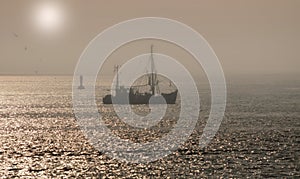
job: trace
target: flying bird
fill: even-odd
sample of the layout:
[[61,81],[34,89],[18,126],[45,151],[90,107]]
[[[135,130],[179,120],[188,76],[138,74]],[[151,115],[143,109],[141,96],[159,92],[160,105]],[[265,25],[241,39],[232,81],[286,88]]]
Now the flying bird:
[[[12,32],[12,33],[15,38],[19,38],[20,37],[19,34],[15,33],[17,32]],[[26,44],[24,47],[25,52],[26,51],[28,50],[28,46]]]
[[13,32],[14,37],[18,38],[19,36],[17,33]]

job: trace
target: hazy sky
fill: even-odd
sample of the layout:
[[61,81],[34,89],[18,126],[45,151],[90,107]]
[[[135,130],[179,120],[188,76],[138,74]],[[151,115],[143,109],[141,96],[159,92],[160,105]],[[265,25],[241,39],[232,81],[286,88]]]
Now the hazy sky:
[[[31,74],[37,71],[41,74],[72,74],[80,55],[89,42],[98,34],[106,28],[122,21],[134,18],[149,16],[165,17],[180,21],[192,27],[205,37],[215,51],[222,64],[225,74],[251,74],[255,73],[264,74],[280,73],[290,74],[294,73],[298,74],[300,65],[300,55],[299,51],[300,43],[300,0],[233,0],[207,1],[195,0],[191,1],[159,0],[144,1],[140,0],[115,1],[85,0],[68,0],[62,1],[48,0],[1,0],[0,5],[0,20],[1,24],[0,33],[0,74]],[[148,49],[149,45],[143,42],[145,46],[141,49]]]

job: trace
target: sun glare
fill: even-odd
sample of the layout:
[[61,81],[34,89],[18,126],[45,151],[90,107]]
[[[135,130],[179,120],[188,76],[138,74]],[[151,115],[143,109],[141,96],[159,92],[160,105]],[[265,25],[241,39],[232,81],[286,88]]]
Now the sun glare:
[[36,5],[33,11],[33,17],[34,23],[35,25],[38,30],[44,33],[51,33],[56,32],[61,29],[65,20],[65,15],[61,5],[57,3],[48,1],[49,2],[44,2],[40,4]]

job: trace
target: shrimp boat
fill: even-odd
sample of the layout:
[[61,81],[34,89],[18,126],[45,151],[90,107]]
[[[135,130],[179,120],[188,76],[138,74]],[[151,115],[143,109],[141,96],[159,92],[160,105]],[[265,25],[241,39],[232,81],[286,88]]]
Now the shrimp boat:
[[[169,104],[175,104],[176,102],[177,95],[178,91],[177,89],[169,93],[160,93],[159,86],[159,82],[157,74],[155,68],[153,56],[153,44],[151,47],[151,54],[150,58],[151,62],[151,71],[152,72],[147,75],[148,82],[144,85],[132,86],[128,88],[123,86],[119,86],[119,76],[118,72],[119,66],[114,67],[117,74],[115,90],[115,95],[110,95],[112,94],[106,95],[103,99],[103,104],[112,104],[113,102],[116,104],[149,104],[150,98],[152,104],[160,104],[164,103]],[[144,92],[142,92],[138,89],[143,86],[146,86],[150,87],[148,91]],[[163,97],[164,99],[161,98]]]

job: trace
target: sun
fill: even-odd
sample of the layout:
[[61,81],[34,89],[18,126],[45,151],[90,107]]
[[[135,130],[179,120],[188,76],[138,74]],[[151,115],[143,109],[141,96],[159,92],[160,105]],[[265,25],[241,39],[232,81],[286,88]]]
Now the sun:
[[33,18],[36,28],[42,32],[50,33],[56,32],[61,29],[64,23],[65,19],[64,11],[63,10],[61,5],[56,2],[47,1],[36,5],[34,9],[33,10]]

